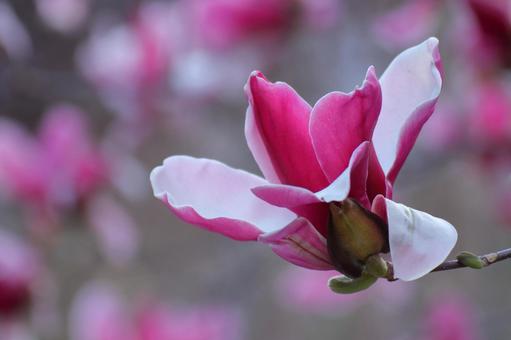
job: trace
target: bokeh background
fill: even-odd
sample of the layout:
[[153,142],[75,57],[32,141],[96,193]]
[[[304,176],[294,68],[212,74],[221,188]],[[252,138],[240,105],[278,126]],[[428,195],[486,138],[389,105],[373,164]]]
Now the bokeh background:
[[261,70],[271,81],[286,81],[311,104],[334,89],[348,92],[361,82],[370,64],[380,76],[395,55],[433,35],[439,37],[444,71],[444,88],[438,108],[423,132],[394,188],[399,201],[447,220],[457,227],[460,237],[453,254],[465,249],[480,254],[511,246],[511,4],[508,0],[410,0],[400,1],[318,0],[177,0],[171,1],[45,0],[0,0],[0,340],[56,339],[91,340],[395,339],[450,340],[510,339],[511,330],[510,266],[504,262],[480,271],[466,269],[432,274],[411,283],[380,283],[360,295],[335,296],[325,286],[332,273],[308,271],[287,264],[261,244],[236,242],[180,222],[151,194],[149,171],[169,155],[182,154],[217,159],[233,167],[260,173],[246,145],[243,130],[247,101],[242,87],[252,70]]

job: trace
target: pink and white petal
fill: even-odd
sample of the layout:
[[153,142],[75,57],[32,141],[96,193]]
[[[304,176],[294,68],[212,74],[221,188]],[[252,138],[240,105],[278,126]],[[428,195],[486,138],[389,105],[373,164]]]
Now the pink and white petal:
[[297,215],[306,219],[311,222],[322,235],[326,235],[327,222],[329,214],[328,206],[322,201],[312,192],[304,188],[279,184],[272,184],[253,188],[252,191],[256,196],[273,205],[289,209]]
[[389,181],[393,183],[397,175],[414,144],[422,127],[432,114],[440,92],[442,84],[440,55],[438,49],[438,41],[435,37],[428,40],[399,54],[391,63],[380,79],[383,100],[381,113],[374,132],[373,140],[379,161]]
[[311,110],[311,106],[288,85],[280,82],[274,83],[269,82],[260,72],[253,72],[250,77],[245,87],[249,102],[246,119],[245,130],[248,145],[255,159],[264,175],[269,181],[303,187],[313,191],[318,190],[328,184],[316,157],[309,134],[309,121]]
[[314,227],[310,222],[302,218],[298,218],[286,227],[281,230],[272,233],[262,234],[259,238],[260,242],[268,244],[276,254],[293,264],[306,268],[320,270],[330,270],[334,269],[329,257],[326,240]]
[[353,152],[349,161],[348,167],[327,187],[315,194],[317,198],[324,202],[341,202],[349,196],[354,198],[364,205],[368,206],[369,202],[366,193],[366,185],[368,170],[368,161],[370,142],[366,141],[359,145]]
[[380,85],[374,71],[374,67],[370,67],[367,72],[366,78],[361,88],[358,88],[350,93],[334,92],[328,94],[319,100],[312,110],[310,124],[310,133],[315,152],[322,169],[330,182],[335,180],[347,167],[354,150],[364,141],[370,141],[380,112],[382,100]]
[[389,234],[390,254],[394,269],[394,273],[396,277],[405,281],[410,281],[421,277],[427,274],[446,259],[453,248],[457,240],[457,233],[455,228],[451,224],[444,220],[387,199],[382,196],[377,196],[375,205],[380,209],[372,209],[376,213],[382,214],[382,204],[386,209],[386,216],[388,223]]
[[273,205],[286,208],[293,208],[305,205],[317,203],[322,203],[323,201],[318,198],[313,192],[301,187],[279,184],[269,184],[253,188],[252,191],[257,197]]
[[286,209],[271,205],[256,197],[250,190],[254,187],[269,184],[264,179],[244,171],[231,168],[217,161],[183,156],[174,156],[166,159],[161,166],[156,167],[151,173],[150,177],[154,195],[165,203],[178,217],[187,222],[224,235],[237,240],[256,240],[259,234],[279,230],[295,219],[296,215]]

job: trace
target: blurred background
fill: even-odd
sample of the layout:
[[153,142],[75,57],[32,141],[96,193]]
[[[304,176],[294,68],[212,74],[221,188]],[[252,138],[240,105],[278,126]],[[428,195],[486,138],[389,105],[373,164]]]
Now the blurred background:
[[260,173],[246,146],[243,129],[247,101],[242,87],[252,70],[260,70],[272,81],[286,81],[311,104],[331,90],[350,91],[362,81],[368,66],[374,65],[379,76],[396,54],[432,36],[439,37],[444,71],[444,86],[437,110],[425,128],[394,188],[399,201],[447,220],[457,227],[460,237],[454,253],[465,250],[481,254],[511,246],[511,2],[504,0],[409,0],[401,1],[313,0],[175,0],[171,1],[55,0],[0,0],[0,340],[131,340],[370,339],[473,340],[510,338],[511,295],[508,290],[511,272],[506,262],[481,270],[460,270],[431,274],[415,282],[380,283],[363,293],[346,296],[332,294],[325,285],[332,273],[308,271],[287,264],[261,244],[236,242],[180,222],[150,193],[149,171],[169,155],[184,154],[221,160],[230,166]]

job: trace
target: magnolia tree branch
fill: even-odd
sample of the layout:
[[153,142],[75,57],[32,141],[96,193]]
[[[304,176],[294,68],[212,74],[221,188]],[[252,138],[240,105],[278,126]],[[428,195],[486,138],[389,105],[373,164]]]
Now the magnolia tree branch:
[[[495,252],[479,256],[478,257],[482,262],[482,268],[487,267],[495,263],[511,258],[511,248],[508,248]],[[453,260],[445,261],[430,272],[435,272],[451,270],[455,269],[469,267],[462,263],[457,259]],[[387,279],[390,281],[394,281],[399,280],[394,277],[393,270],[392,266],[389,263],[389,269]]]

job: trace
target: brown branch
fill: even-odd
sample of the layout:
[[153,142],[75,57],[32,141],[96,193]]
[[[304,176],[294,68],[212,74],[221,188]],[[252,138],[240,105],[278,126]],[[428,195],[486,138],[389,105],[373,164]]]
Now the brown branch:
[[[491,265],[498,262],[511,258],[511,248],[508,248],[495,252],[479,256],[479,260],[480,258],[484,264],[483,268]],[[430,272],[438,272],[468,267],[457,260],[450,260],[444,262]],[[389,269],[387,279],[390,281],[394,281],[399,280],[394,277],[393,268],[389,262]]]

